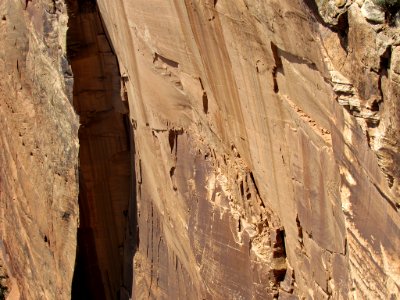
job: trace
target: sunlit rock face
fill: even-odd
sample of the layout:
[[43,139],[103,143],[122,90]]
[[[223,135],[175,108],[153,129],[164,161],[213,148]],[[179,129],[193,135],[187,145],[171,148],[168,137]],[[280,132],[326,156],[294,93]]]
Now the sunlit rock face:
[[254,0],[232,1],[126,1],[112,2],[100,0],[98,4],[118,58],[121,72],[126,80],[131,120],[135,133],[139,243],[135,258],[135,292],[137,298],[189,298],[222,299],[229,295],[235,299],[301,297],[345,299],[353,297],[386,299],[399,292],[399,232],[399,143],[399,105],[397,71],[399,29],[384,23],[370,23],[361,13],[362,1],[260,1]]
[[[99,287],[97,291],[105,299],[300,299],[394,299],[400,292],[400,208],[399,167],[400,35],[395,12],[385,11],[373,1],[325,0],[175,0],[97,1],[68,1],[67,6],[61,1],[27,1],[7,0],[0,3],[0,37],[5,46],[0,48],[0,154],[0,223],[2,263],[10,277],[10,290],[33,299],[69,299],[75,263],[78,204],[89,218],[81,217],[80,229],[86,228],[91,241],[80,238],[78,249],[93,249],[82,256],[97,272],[99,280],[83,276],[82,282]],[[74,79],[67,61],[67,48],[76,51],[70,58]],[[78,118],[80,114],[80,137],[81,154],[78,158]],[[73,39],[66,41],[68,15]]]
[[41,0],[35,1],[1,0],[0,5],[0,264],[3,270],[1,277],[8,277],[6,289],[0,288],[13,299],[70,299],[70,284],[73,274],[76,249],[76,232],[78,217],[77,199],[78,195],[78,119],[71,105],[73,80],[66,56],[66,48],[67,12],[65,4],[61,1]]

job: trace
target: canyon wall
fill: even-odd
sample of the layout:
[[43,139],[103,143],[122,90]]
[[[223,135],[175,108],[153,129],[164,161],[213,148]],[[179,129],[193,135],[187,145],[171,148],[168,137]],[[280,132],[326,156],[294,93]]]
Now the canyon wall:
[[309,297],[317,299],[334,298],[387,299],[399,294],[399,215],[398,211],[399,191],[399,105],[398,90],[399,29],[383,20],[373,24],[366,18],[370,12],[358,1],[249,1],[199,1],[119,1],[115,3],[99,0],[99,6],[118,58],[121,72],[126,78],[131,120],[135,133],[139,242],[135,260],[135,291],[137,299],[222,299],[228,297],[237,299]]
[[[383,12],[369,0],[135,0],[98,1],[98,10],[93,1],[6,0],[0,3],[0,106],[1,138],[0,225],[2,261],[10,278],[10,293],[17,290],[25,299],[66,299],[70,297],[75,261],[78,221],[78,188],[80,212],[75,299],[86,286],[86,299],[259,299],[395,299],[400,293],[400,195],[399,142],[400,42],[399,17],[392,11]],[[81,149],[78,159],[78,123],[76,113],[80,116],[79,142]],[[66,60],[67,51],[72,72]]]
[[109,43],[95,1],[68,1],[67,4],[70,18],[68,23],[67,46],[68,54],[74,76],[73,105],[80,118],[79,140],[80,144],[79,163],[79,220],[77,257],[72,290],[72,299],[113,299],[119,294],[126,295],[132,290],[132,255],[131,236],[127,230],[128,220],[132,220],[130,227],[134,228],[134,201],[134,190],[131,191],[134,171],[131,158],[134,142],[129,121],[129,112],[125,94],[121,93],[122,83],[116,58]]
[[61,1],[42,0],[36,1],[2,0],[0,4],[0,264],[4,270],[3,277],[8,277],[8,290],[15,299],[69,299],[76,251],[76,232],[79,212],[77,204],[78,190],[78,132],[79,122],[71,104],[73,79],[66,55],[66,35],[68,18],[65,4]]

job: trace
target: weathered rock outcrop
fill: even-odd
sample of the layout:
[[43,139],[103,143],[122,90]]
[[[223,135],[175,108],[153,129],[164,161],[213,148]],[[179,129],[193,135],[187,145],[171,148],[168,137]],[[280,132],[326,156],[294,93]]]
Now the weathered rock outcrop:
[[[81,217],[79,249],[84,249],[83,283],[89,286],[86,297],[153,299],[330,299],[395,299],[400,293],[400,198],[399,135],[400,34],[396,13],[383,11],[371,1],[329,0],[177,0],[97,1],[103,24],[92,1],[68,1],[70,21],[69,51],[75,83],[72,102],[71,79],[65,57],[66,10],[62,1],[26,1],[8,0],[0,6],[3,19],[0,31],[6,46],[0,50],[0,90],[1,154],[1,238],[8,273],[26,298],[40,299],[69,298],[76,243],[77,183],[77,127],[72,105],[80,116],[80,199]],[[116,57],[121,79],[117,78]],[[88,279],[84,273],[97,276]],[[50,158],[37,160],[45,154]]]
[[263,298],[267,295],[285,297],[293,295],[317,298],[388,298],[399,293],[399,215],[396,207],[399,196],[398,150],[399,126],[396,68],[399,30],[386,24],[371,24],[364,18],[359,4],[349,1],[337,5],[337,1],[230,1],[121,1],[114,5],[100,0],[99,5],[117,54],[122,72],[128,77],[127,86],[132,122],[135,126],[136,162],[140,242],[135,258],[135,285],[137,298],[223,298],[227,295],[239,299]]
[[78,168],[78,120],[71,104],[72,78],[66,57],[66,47],[67,13],[65,4],[61,1],[32,1],[7,0],[0,3],[0,255],[11,284],[9,291],[14,295],[18,295],[17,286],[22,299],[67,299],[70,294],[70,284],[73,275],[76,246],[76,232],[78,216],[77,198],[78,194],[77,174]]

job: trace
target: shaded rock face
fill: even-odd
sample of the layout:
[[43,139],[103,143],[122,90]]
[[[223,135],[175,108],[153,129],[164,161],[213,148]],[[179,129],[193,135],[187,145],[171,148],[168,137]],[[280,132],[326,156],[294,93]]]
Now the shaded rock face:
[[[291,0],[240,0],[236,1],[176,0],[98,1],[98,12],[94,1],[68,1],[67,6],[61,1],[29,1],[5,0],[0,5],[0,36],[5,46],[0,49],[0,100],[1,148],[0,249],[11,289],[30,299],[70,299],[75,252],[78,248],[72,296],[99,299],[274,299],[393,299],[400,293],[399,134],[400,33],[386,13],[377,22],[364,13],[371,1]],[[77,150],[78,127],[73,107],[80,118],[80,155]],[[65,42],[69,14],[68,48]],[[66,58],[67,48],[74,78]],[[78,229],[78,187],[80,218]],[[79,185],[76,179],[79,159]]]
[[[115,299],[131,292],[132,284],[133,235],[135,226],[134,221],[134,202],[129,200],[134,197],[130,182],[134,167],[131,163],[131,149],[134,143],[130,136],[129,111],[116,57],[113,53],[104,29],[95,1],[68,1],[69,21],[69,28],[67,40],[68,56],[74,76],[73,103],[76,112],[80,117],[79,139],[80,143],[79,163],[79,199],[80,221],[78,229],[78,244],[76,264],[72,289],[72,299]],[[133,230],[127,230],[128,223]]]

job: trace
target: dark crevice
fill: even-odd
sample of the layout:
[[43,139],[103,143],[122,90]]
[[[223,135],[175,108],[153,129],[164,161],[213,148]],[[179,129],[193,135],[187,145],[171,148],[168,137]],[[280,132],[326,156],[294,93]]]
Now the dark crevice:
[[9,292],[8,284],[9,282],[9,278],[7,274],[6,269],[1,263],[1,259],[0,262],[0,300],[6,300]]
[[175,143],[176,135],[174,130],[170,130],[169,133],[169,137],[168,135],[169,141],[169,142],[171,153],[172,153],[175,146]]
[[[67,0],[69,19],[67,39],[68,58],[72,68],[73,78],[73,105],[80,118],[79,140],[80,144],[79,163],[79,202],[80,218],[77,236],[77,251],[72,290],[72,299],[94,299],[98,300],[125,299],[132,298],[133,266],[133,257],[138,244],[138,240],[135,175],[134,169],[135,149],[132,125],[130,121],[126,95],[122,98],[123,85],[116,57],[94,0]],[[67,66],[62,69],[68,78],[72,76]]]
[[169,66],[173,68],[177,68],[179,67],[179,63],[165,57],[157,53],[155,53],[153,63],[157,61],[158,60],[162,61],[164,63]]
[[173,177],[174,175],[175,170],[176,168],[175,167],[171,167],[170,172],[170,177]]
[[298,232],[298,240],[300,244],[301,247],[304,247],[303,237],[304,239],[303,233],[303,229],[299,219],[298,214],[296,217],[296,221]]
[[375,100],[375,101],[372,102],[370,110],[374,112],[378,112],[380,109],[379,102]]
[[183,130],[182,130],[173,129],[169,130],[169,138],[168,136],[170,148],[172,153],[175,148],[175,155],[177,155],[178,137],[178,136],[183,134]]
[[348,13],[346,10],[346,12],[340,15],[338,19],[338,23],[337,28],[338,29],[334,30],[338,35],[340,43],[342,47],[346,52],[347,54],[348,44],[348,36],[349,28],[348,17]]
[[272,271],[276,283],[282,282],[285,278],[285,277],[287,270],[286,258],[287,256],[286,252],[285,239],[285,230],[282,228],[277,228],[275,234],[275,240],[273,244],[273,259],[281,263],[277,263],[275,268]]
[[201,88],[204,92],[204,86],[202,81],[200,77],[198,78],[201,86]]
[[392,53],[391,47],[387,47],[386,51],[383,54],[380,58],[380,71],[381,75],[385,76],[389,75],[388,74],[387,70],[390,69],[390,64]]
[[25,11],[27,9],[29,2],[33,1],[31,0],[25,0]]
[[285,269],[275,269],[273,270],[273,274],[274,276],[276,281],[278,282],[282,282],[285,278],[285,277],[287,270]]
[[278,94],[279,90],[277,79],[277,73],[282,70],[283,65],[282,62],[281,58],[278,52],[279,50],[277,46],[272,42],[271,43],[271,48],[275,64],[274,68],[273,66],[272,74],[274,87],[274,92]]
[[208,112],[208,99],[207,94],[204,90],[203,93],[203,97],[202,95],[203,105],[203,110],[206,115]]
[[282,257],[286,258],[286,251],[285,242],[284,237],[285,239],[285,233],[284,229],[277,229],[276,232],[276,239],[273,246],[273,257],[276,258]]
[[392,26],[396,26],[396,15],[400,9],[400,2],[391,0],[392,1],[384,0],[380,0],[375,2],[382,8],[385,13],[385,18],[389,25]]
[[250,178],[253,184],[255,189],[258,196],[261,197],[260,194],[258,187],[255,180],[254,176],[252,172],[249,173],[250,177]]

